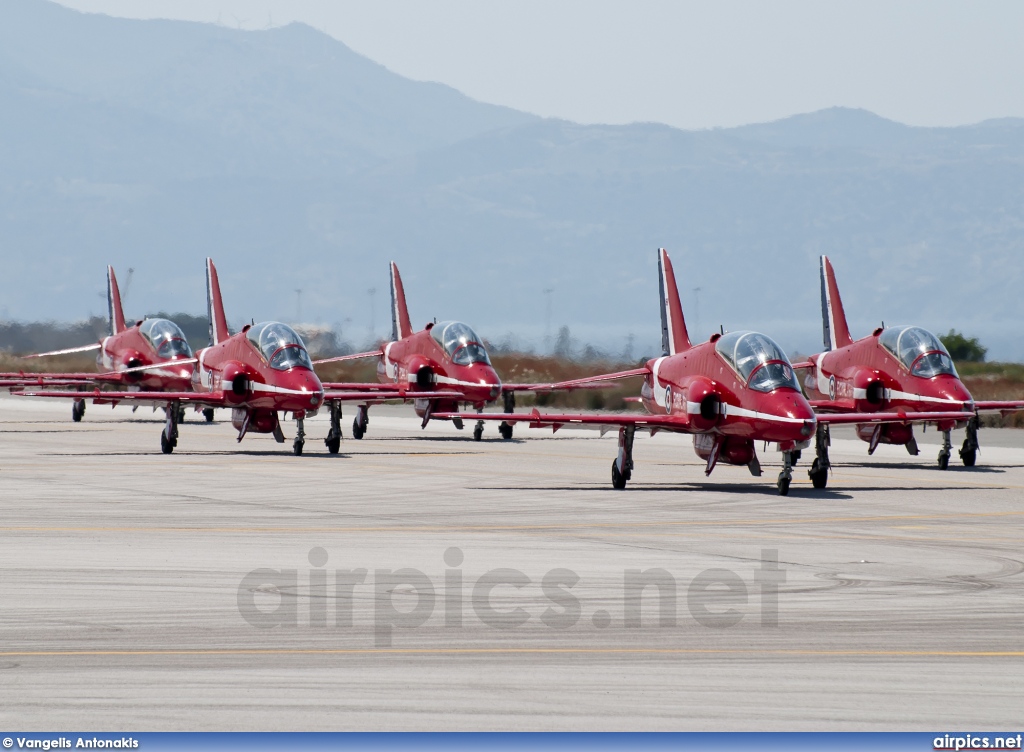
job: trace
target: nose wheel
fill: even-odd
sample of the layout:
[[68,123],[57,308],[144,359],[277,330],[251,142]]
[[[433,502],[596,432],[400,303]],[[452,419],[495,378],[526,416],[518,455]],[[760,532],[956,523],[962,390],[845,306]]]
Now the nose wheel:
[[[481,441],[484,429],[484,420],[478,420],[474,428],[473,433],[473,439],[476,441]],[[482,407],[477,410],[478,413],[482,413]]]
[[978,431],[980,426],[978,416],[976,415],[968,423],[964,442],[959,452],[963,465],[967,467],[971,467],[975,466],[978,452],[980,448],[978,437]]
[[296,437],[293,443],[293,454],[297,456],[302,454],[305,441],[304,422],[304,418],[296,418],[296,422],[297,430]]
[[938,456],[938,468],[945,471],[948,467],[951,454],[951,439],[949,430],[942,431],[943,441],[942,447]]
[[166,418],[165,426],[161,433],[161,449],[163,454],[171,454],[176,446],[178,437],[178,420],[180,409],[175,402],[165,408]]
[[780,473],[777,482],[777,487],[779,495],[784,496],[788,495],[792,478],[792,474],[793,452],[783,452],[783,469]]

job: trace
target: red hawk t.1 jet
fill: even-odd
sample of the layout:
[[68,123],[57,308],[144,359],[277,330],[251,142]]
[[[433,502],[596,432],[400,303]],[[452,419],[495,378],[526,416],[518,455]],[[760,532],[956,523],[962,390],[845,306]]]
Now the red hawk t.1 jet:
[[[160,318],[148,318],[126,326],[119,288],[113,268],[107,266],[107,287],[109,334],[100,341],[89,345],[27,356],[34,358],[97,350],[97,373],[0,373],[0,387],[19,387],[40,386],[47,387],[79,385],[83,388],[94,385],[139,389],[147,391],[174,392],[190,389],[195,357],[182,331],[174,322]],[[85,412],[86,400],[74,399],[72,406],[72,420],[80,422]],[[213,419],[213,410],[206,412],[207,421]]]
[[[403,388],[375,389],[369,396],[365,389],[335,391],[325,390],[312,368],[311,360],[299,335],[286,324],[269,321],[248,325],[236,334],[229,333],[216,269],[211,259],[206,260],[208,310],[211,345],[197,352],[189,391],[134,390],[130,391],[95,391],[90,395],[94,404],[145,404],[164,407],[167,418],[161,437],[161,450],[170,454],[177,444],[179,415],[182,406],[190,404],[206,408],[230,408],[239,441],[249,432],[273,434],[280,444],[285,441],[280,422],[280,415],[290,413],[296,422],[297,431],[292,452],[301,455],[305,441],[304,419],[315,414],[326,403],[331,413],[330,432],[325,440],[330,454],[339,452],[341,437],[340,423],[342,402],[352,400],[375,402],[393,399],[415,399],[423,395]],[[43,391],[26,392],[17,396],[80,399],[83,395],[79,392]]]
[[[913,413],[887,412],[860,414],[816,415],[801,391],[792,366],[783,350],[768,336],[751,330],[714,334],[705,342],[693,344],[689,339],[670,258],[664,249],[658,249],[663,355],[647,362],[646,367],[605,376],[609,378],[643,375],[640,399],[649,414],[539,414],[485,414],[483,419],[527,422],[532,427],[589,424],[619,428],[618,454],[611,467],[612,486],[624,489],[633,469],[633,442],[636,429],[693,434],[696,454],[706,461],[705,475],[710,475],[718,462],[747,466],[753,476],[762,475],[755,449],[756,442],[774,442],[782,452],[783,466],[776,483],[779,494],[788,495],[795,453],[808,446],[820,423],[903,423],[920,417]],[[958,420],[969,417],[959,410],[943,414],[945,419]],[[813,486],[823,488],[827,479],[827,472]]]
[[[461,403],[470,404],[481,413],[485,405],[502,398],[506,413],[514,409],[516,392],[550,392],[604,387],[603,378],[587,378],[551,383],[503,384],[492,365],[483,341],[469,325],[456,321],[429,322],[419,333],[413,330],[407,306],[404,288],[397,265],[391,261],[390,272],[393,329],[391,339],[378,350],[315,361],[315,365],[366,358],[378,358],[377,375],[380,383],[390,388],[412,388],[428,395],[414,402],[416,414],[423,419],[423,426],[440,412],[455,413]],[[353,436],[359,440],[366,433],[368,422],[368,405],[359,405],[353,424]],[[366,388],[372,385],[327,382],[325,388]],[[512,439],[512,424],[502,422],[498,431],[504,439]],[[473,434],[475,441],[482,438],[484,421],[478,418]],[[451,420],[460,430],[464,424],[461,417],[452,415]]]
[[[881,326],[867,336],[855,341],[851,335],[833,268],[828,258],[823,255],[820,260],[821,292],[824,351],[796,366],[811,404],[820,415],[863,413],[868,414],[902,410],[916,413],[919,417],[902,423],[858,423],[856,427],[858,437],[867,442],[870,455],[880,443],[902,445],[913,455],[919,454],[912,423],[935,424],[943,436],[937,465],[942,469],[947,469],[951,453],[951,430],[958,425],[966,425],[966,437],[958,454],[966,467],[975,465],[978,449],[978,411],[1006,411],[1024,408],[1022,401],[975,401],[959,378],[952,360],[942,343],[933,333],[916,326]],[[820,422],[816,437],[816,457],[809,473],[823,472],[828,466],[828,424]],[[949,411],[963,411],[967,415],[951,419]]]

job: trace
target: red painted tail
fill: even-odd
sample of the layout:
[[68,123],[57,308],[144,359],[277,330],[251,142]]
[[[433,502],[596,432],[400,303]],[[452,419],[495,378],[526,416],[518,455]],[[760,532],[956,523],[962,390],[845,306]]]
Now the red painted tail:
[[658,249],[659,280],[662,326],[662,342],[664,355],[674,355],[680,352],[690,349],[691,345],[686,327],[677,287],[671,262],[666,249]]
[[230,337],[223,306],[217,271],[211,258],[207,258],[207,290],[210,344],[214,345]]
[[110,329],[110,334],[115,335],[126,330],[121,297],[114,271],[113,266],[107,266],[107,283],[108,310]]
[[403,285],[397,265],[393,261],[390,263],[391,281],[392,321],[393,325],[392,334],[392,340],[397,341],[410,336],[413,332],[409,317]]
[[823,255],[820,262],[821,278],[821,293],[824,348],[829,351],[852,345],[853,340],[850,333],[832,265],[827,257]]

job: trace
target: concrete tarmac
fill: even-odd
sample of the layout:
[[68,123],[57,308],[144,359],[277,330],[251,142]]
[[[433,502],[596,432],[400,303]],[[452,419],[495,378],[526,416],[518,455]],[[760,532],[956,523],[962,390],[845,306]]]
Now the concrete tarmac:
[[160,414],[90,405],[81,424],[70,422],[70,404],[4,396],[0,402],[0,725],[11,730],[926,730],[1020,730],[1024,683],[1024,448],[1016,431],[983,430],[979,467],[937,470],[938,434],[920,434],[921,456],[884,446],[870,459],[862,442],[839,436],[832,445],[833,474],[826,490],[811,489],[806,451],[788,498],[776,495],[779,454],[759,451],[765,474],[755,479],[743,468],[721,466],[707,479],[688,436],[637,436],[633,479],[624,492],[610,488],[615,433],[517,429],[514,441],[502,441],[491,423],[482,443],[442,422],[422,430],[408,408],[373,408],[367,437],[353,441],[348,409],[341,454],[326,454],[324,417],[307,421],[306,453],[299,458],[265,435],[238,442],[223,410],[213,425],[190,413],[174,455],[159,453]]

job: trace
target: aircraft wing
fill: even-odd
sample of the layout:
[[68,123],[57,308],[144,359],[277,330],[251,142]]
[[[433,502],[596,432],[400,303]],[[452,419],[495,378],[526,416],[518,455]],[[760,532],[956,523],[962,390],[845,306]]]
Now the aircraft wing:
[[429,391],[399,390],[392,387],[388,390],[362,391],[356,390],[344,391],[346,390],[324,391],[324,401],[353,401],[366,403],[396,400],[439,399],[462,401],[466,396],[460,392],[452,391]]
[[371,382],[367,383],[351,382],[322,382],[322,386],[326,390],[359,391],[364,392],[387,391],[397,391],[398,385],[391,383],[387,383]]
[[823,413],[816,416],[819,423],[828,425],[847,424],[902,423],[923,422],[968,421],[975,416],[970,412],[908,412],[898,411],[896,412],[862,413]]
[[228,407],[224,392],[169,392],[147,391],[103,391],[95,389],[91,391],[21,391],[13,394],[20,397],[72,399],[91,399],[94,404],[107,404],[116,405],[122,402],[160,406],[173,402],[178,402],[210,407]]
[[125,369],[121,371],[95,372],[16,372],[0,373],[0,386],[66,386],[82,383],[96,382],[117,383],[123,382],[126,374],[139,373],[163,368],[194,364],[198,362],[197,358],[167,361]]
[[645,375],[649,372],[647,368],[639,368],[630,370],[552,383],[531,383],[527,384],[503,383],[501,390],[511,392],[536,392],[567,391],[577,389],[583,389],[604,388],[612,384],[605,383],[632,377]]
[[1024,410],[1024,401],[975,401],[974,405],[977,411],[982,412],[1010,412]]
[[551,426],[554,432],[565,425],[590,425],[614,427],[628,426],[691,433],[679,420],[666,415],[660,416],[645,414],[567,414],[541,413],[535,409],[531,414],[513,413],[440,412],[431,414],[432,418],[445,419],[460,418],[464,420],[478,420],[501,421],[511,424],[527,422],[531,428]]
[[381,356],[384,352],[379,349],[378,350],[346,355],[312,361],[314,365],[316,365],[354,360],[364,359]]

